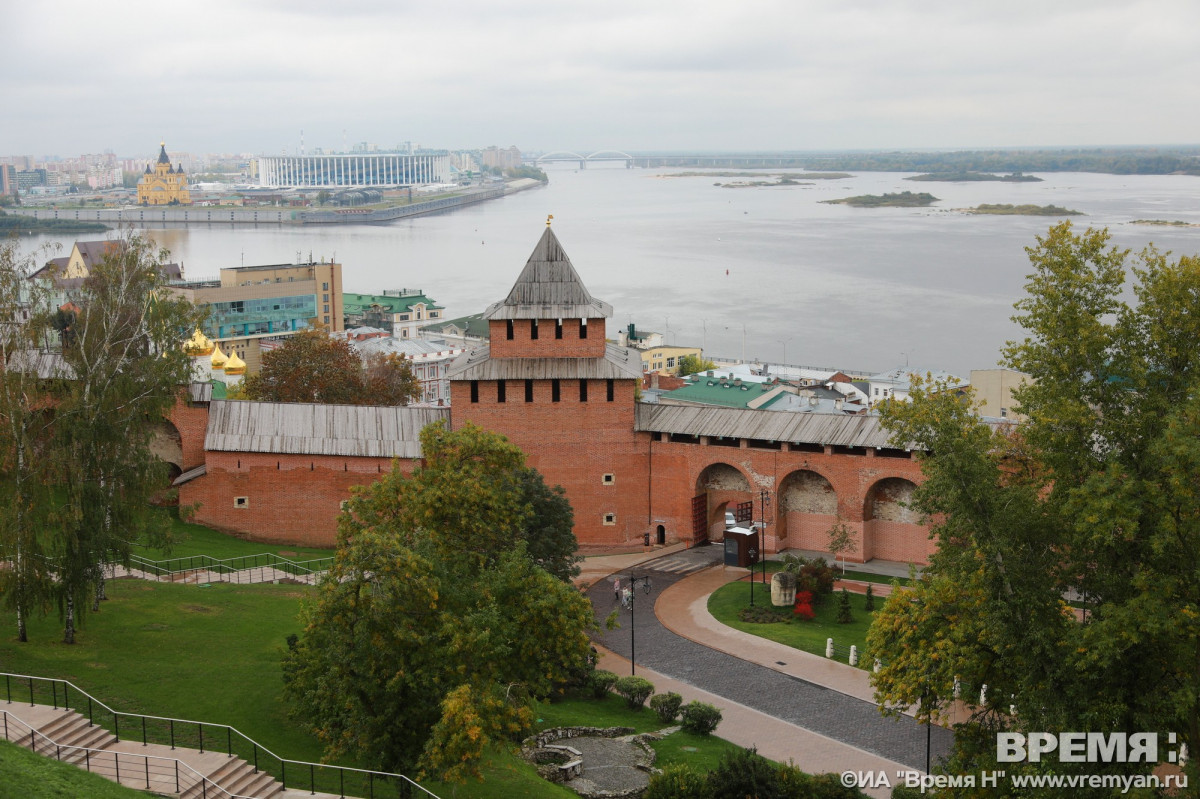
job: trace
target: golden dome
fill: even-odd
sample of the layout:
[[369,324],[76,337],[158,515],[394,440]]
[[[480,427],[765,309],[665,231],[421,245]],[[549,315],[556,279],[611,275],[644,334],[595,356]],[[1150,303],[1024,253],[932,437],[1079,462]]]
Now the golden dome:
[[211,356],[211,362],[213,370],[224,370],[228,359],[222,352],[219,345],[214,345],[214,350]]
[[197,328],[192,336],[184,345],[184,350],[187,355],[195,357],[211,355],[214,349],[214,345],[212,341],[207,338],[201,330]]
[[228,375],[241,375],[245,373],[246,369],[246,363],[238,357],[236,353],[231,353],[225,365],[225,373]]

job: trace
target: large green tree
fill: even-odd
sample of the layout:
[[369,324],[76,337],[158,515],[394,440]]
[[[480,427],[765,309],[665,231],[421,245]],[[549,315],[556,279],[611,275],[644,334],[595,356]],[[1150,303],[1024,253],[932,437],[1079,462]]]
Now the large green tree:
[[299,715],[325,743],[328,756],[354,752],[372,766],[392,770],[419,767],[440,778],[458,780],[477,773],[477,763],[488,745],[505,745],[530,730],[531,704],[559,688],[587,665],[590,652],[587,630],[595,623],[589,601],[567,581],[574,566],[574,540],[555,528],[553,539],[566,553],[545,545],[536,555],[531,542],[544,543],[537,531],[565,523],[569,535],[571,515],[564,496],[530,474],[521,451],[501,437],[470,425],[455,432],[438,423],[422,431],[423,465],[407,476],[397,467],[377,483],[358,491],[339,521],[339,547],[333,568],[304,612],[305,632],[285,659],[286,692],[295,702]]
[[[918,382],[910,403],[885,403],[881,412],[897,443],[921,449],[925,481],[913,495],[917,507],[936,521],[937,553],[912,592],[894,594],[876,618],[868,642],[885,666],[873,677],[878,699],[893,710],[916,705],[921,717],[936,717],[953,699],[956,676],[972,701],[986,684],[986,697],[956,736],[955,769],[986,767],[995,754],[995,731],[1159,732],[1165,756],[1169,732],[1195,752],[1200,736],[1200,491],[1200,258],[1171,259],[1151,246],[1135,257],[1111,245],[1106,230],[1078,232],[1063,222],[1027,249],[1033,269],[1015,317],[1026,337],[1005,347],[1005,364],[1034,378],[1017,392],[1018,411],[1029,419],[1020,425],[988,426],[953,394]],[[1095,770],[1095,764],[1054,763],[1052,771]],[[1010,770],[1048,768],[1045,764],[1007,764]],[[1147,765],[1110,768],[1146,772]]]
[[27,642],[27,623],[31,613],[47,611],[54,577],[46,552],[47,511],[51,508],[47,463],[42,454],[50,434],[52,395],[49,385],[58,356],[46,349],[42,332],[27,322],[32,310],[47,305],[45,286],[29,279],[36,266],[34,255],[21,256],[15,236],[0,243],[0,426],[0,560],[7,565],[0,569],[0,593],[6,605],[15,611],[18,641]]
[[248,376],[241,386],[241,393],[246,399],[275,402],[300,402],[361,405],[404,405],[420,397],[420,387],[407,360],[397,355],[371,355],[364,359],[345,339],[330,337],[322,328],[309,328],[287,338],[282,346],[263,354],[261,367],[258,373]]
[[[204,320],[201,310],[167,291],[163,265],[168,254],[140,236],[129,236],[119,241],[76,287],[66,289],[68,321],[62,343],[62,359],[70,375],[54,398],[53,438],[46,456],[62,498],[51,519],[52,553],[58,580],[58,598],[64,618],[64,641],[73,644],[77,616],[87,598],[102,598],[105,564],[129,562],[132,544],[146,532],[150,497],[165,487],[166,467],[150,450],[155,421],[166,416],[191,376],[191,362],[180,346],[190,331]],[[34,326],[50,326],[47,313],[33,319]]]

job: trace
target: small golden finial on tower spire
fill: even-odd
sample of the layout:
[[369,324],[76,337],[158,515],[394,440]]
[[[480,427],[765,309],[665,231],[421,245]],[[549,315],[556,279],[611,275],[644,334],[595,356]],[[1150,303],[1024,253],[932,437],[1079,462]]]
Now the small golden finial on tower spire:
[[554,219],[553,214],[549,214],[546,223],[547,227],[551,227],[551,221]]

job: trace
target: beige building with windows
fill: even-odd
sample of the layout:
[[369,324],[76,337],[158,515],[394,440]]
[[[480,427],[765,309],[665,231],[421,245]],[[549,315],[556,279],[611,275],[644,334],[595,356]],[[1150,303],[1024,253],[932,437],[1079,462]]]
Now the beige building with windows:
[[974,399],[979,405],[979,415],[1017,421],[1025,421],[1026,417],[1013,411],[1016,403],[1013,397],[1013,391],[1029,382],[1032,378],[1024,373],[1010,369],[999,368],[984,370],[971,370],[970,375],[970,384],[974,392]]
[[702,349],[694,347],[661,345],[639,350],[643,366],[643,372],[657,372],[673,374],[678,374],[680,359],[689,355],[702,358]]
[[333,333],[343,329],[342,268],[338,263],[310,262],[310,263],[236,267],[220,270],[220,280],[179,283],[173,289],[196,304],[208,306],[211,314],[203,332],[228,356],[236,356],[244,362],[248,373],[256,373],[261,365],[261,353],[278,345],[287,337],[310,327],[319,326]]

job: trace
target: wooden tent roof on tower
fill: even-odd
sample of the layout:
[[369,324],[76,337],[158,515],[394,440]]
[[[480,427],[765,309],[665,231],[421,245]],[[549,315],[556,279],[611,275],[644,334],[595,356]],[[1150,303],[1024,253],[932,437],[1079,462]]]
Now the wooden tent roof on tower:
[[606,318],[612,316],[612,306],[592,297],[582,282],[554,233],[547,227],[514,285],[505,299],[488,307],[483,316],[489,320],[521,319]]

